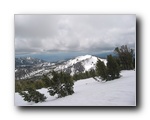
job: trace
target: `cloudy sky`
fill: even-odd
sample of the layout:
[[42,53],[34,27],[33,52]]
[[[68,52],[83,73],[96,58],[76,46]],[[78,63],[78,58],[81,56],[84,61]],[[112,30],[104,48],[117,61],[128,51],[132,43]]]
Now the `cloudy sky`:
[[134,48],[136,40],[136,16],[134,15],[15,15],[15,48],[16,54],[33,53],[51,52],[66,51],[74,51],[81,52],[79,51],[94,52],[105,52],[113,50],[116,46],[120,46],[126,44],[130,47]]

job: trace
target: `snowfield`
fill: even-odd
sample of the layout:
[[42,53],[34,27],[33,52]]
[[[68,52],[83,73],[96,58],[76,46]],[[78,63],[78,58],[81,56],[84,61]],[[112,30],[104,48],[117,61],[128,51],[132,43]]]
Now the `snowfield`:
[[39,91],[47,96],[47,97],[46,101],[41,103],[36,103],[30,102],[30,103],[23,101],[22,97],[17,93],[15,93],[15,105],[18,106],[136,106],[136,71],[132,70],[127,71],[128,70],[122,71],[121,72],[122,77],[118,79],[112,81],[104,82],[98,82],[96,81],[92,78],[80,80],[74,83],[74,92],[76,92],[72,95],[67,96],[62,98],[57,98],[57,96],[51,96],[47,93],[47,89],[44,88],[37,91]]

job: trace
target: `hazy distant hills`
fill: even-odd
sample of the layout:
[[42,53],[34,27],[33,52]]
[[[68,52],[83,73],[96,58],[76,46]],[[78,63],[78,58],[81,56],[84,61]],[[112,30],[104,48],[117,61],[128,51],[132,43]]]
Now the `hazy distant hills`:
[[17,67],[23,65],[28,66],[30,66],[33,65],[31,66],[35,65],[40,64],[45,62],[47,62],[41,59],[34,58],[30,57],[21,57],[19,58],[15,58],[15,66]]

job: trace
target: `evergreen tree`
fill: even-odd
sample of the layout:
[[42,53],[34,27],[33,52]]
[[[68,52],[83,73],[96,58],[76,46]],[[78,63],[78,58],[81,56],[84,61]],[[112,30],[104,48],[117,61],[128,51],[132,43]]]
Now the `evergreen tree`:
[[43,76],[42,80],[44,85],[43,86],[47,88],[48,87],[50,86],[50,79],[47,75],[43,75]]
[[34,89],[33,88],[29,88],[27,92],[24,92],[20,91],[19,93],[24,99],[24,101],[32,102],[31,101],[36,103],[45,101],[46,97],[45,98],[44,94],[42,94]]
[[107,58],[107,70],[108,78],[106,79],[111,80],[112,80],[116,78],[119,78],[120,74],[120,68],[115,58],[112,57],[112,55],[108,55]]
[[15,92],[16,92],[22,91],[23,87],[22,89],[22,85],[20,81],[21,80],[16,80],[15,83]]
[[96,65],[96,69],[97,75],[101,77],[103,81],[104,80],[107,79],[107,70],[105,65],[103,61],[99,60],[98,61]]
[[96,70],[92,69],[89,71],[90,77],[95,77],[96,75],[95,71]]
[[64,97],[68,95],[72,95],[74,93],[73,88],[74,83],[72,78],[69,74],[62,72],[58,73],[54,71],[52,73],[53,77],[50,81],[50,85],[48,89],[49,94],[53,96],[56,94],[59,96],[57,97]]
[[88,78],[89,78],[89,72],[87,70],[85,73],[85,77]]
[[75,81],[80,79],[78,74],[76,72],[73,76],[73,80],[75,80]]
[[121,69],[126,70],[134,69],[134,50],[132,49],[130,49],[126,46],[128,45],[122,45],[120,48],[116,47],[114,51],[118,56],[120,60],[120,65]]
[[36,89],[40,89],[44,87],[44,84],[42,80],[36,80],[34,84],[34,85]]

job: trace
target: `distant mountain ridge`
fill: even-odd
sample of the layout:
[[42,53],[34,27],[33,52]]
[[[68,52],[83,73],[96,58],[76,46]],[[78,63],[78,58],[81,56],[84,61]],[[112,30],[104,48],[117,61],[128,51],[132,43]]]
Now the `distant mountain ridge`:
[[15,58],[15,65],[16,67],[22,65],[24,65],[29,66],[27,65],[31,66],[32,64],[32,66],[38,64],[40,64],[45,62],[47,62],[41,59],[34,58],[30,57],[21,57],[19,58]]
[[65,61],[76,57],[85,55],[90,54],[90,55],[105,59],[107,58],[107,55],[111,55],[109,54],[115,55],[113,51],[111,51],[109,52],[96,53],[92,52],[91,53],[87,52],[68,52],[64,53],[66,52],[50,53],[52,54],[48,53],[44,53],[30,54],[16,54],[15,57],[18,58],[28,57],[29,56],[33,58],[36,58],[44,60],[48,62],[56,62],[60,60],[65,60]]
[[68,73],[73,76],[75,74],[79,73],[83,73],[92,69],[96,70],[96,64],[98,60],[100,60],[104,62],[106,65],[107,61],[106,59],[102,59],[98,57],[90,55],[83,55],[85,56],[80,56],[70,59],[66,61],[60,61],[53,63],[47,62],[43,60],[35,58],[30,57],[22,58],[16,58],[15,61],[15,78],[18,79],[23,79],[32,78],[36,76],[37,78],[38,76],[40,77],[44,74],[49,74],[49,72],[54,70],[54,71],[58,72],[62,71]]

